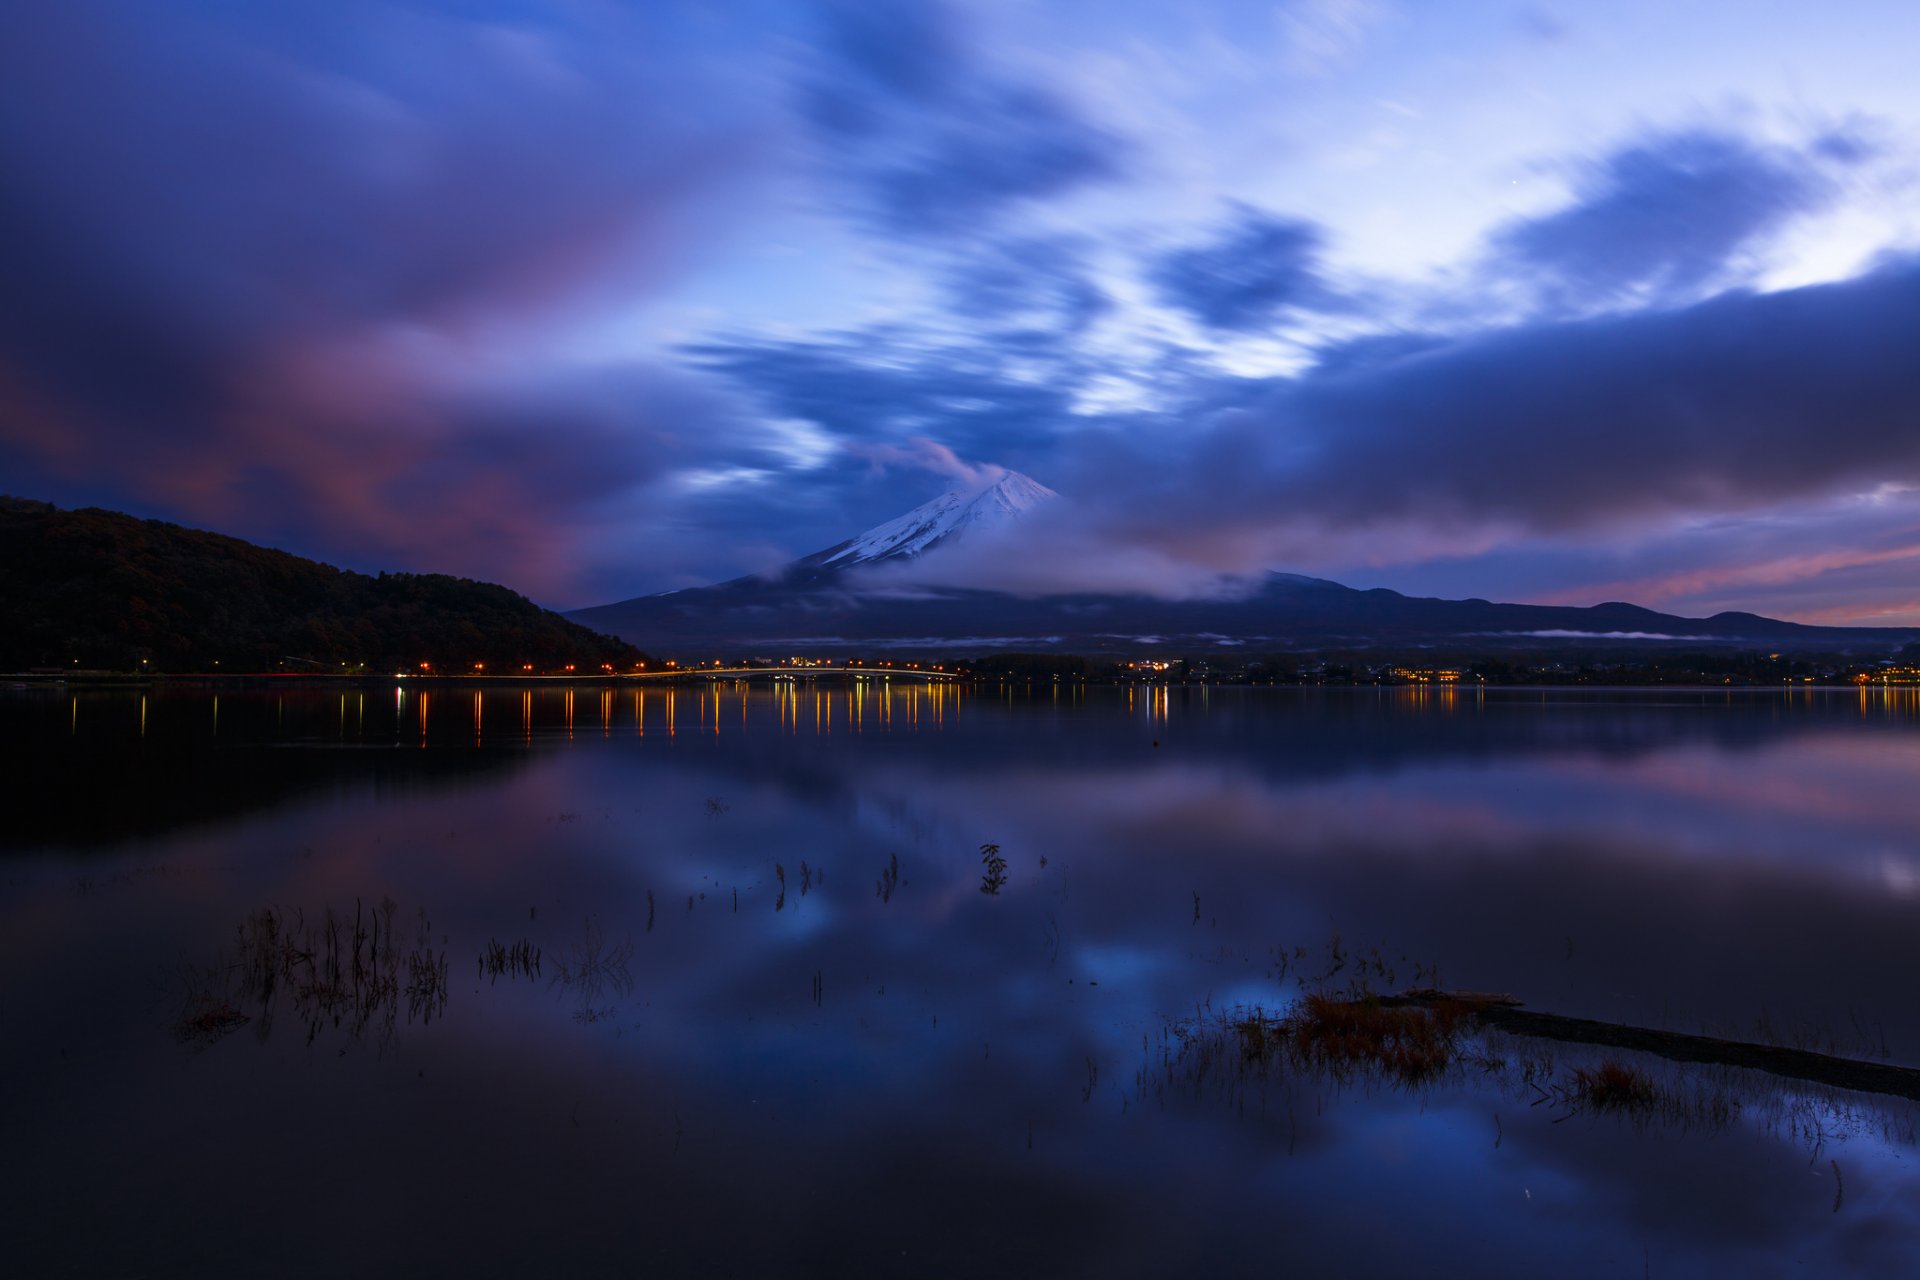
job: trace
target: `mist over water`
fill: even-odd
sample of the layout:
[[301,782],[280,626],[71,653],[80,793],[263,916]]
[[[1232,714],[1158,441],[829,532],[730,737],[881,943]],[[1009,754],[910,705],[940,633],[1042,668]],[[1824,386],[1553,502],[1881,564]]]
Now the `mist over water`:
[[1610,1114],[1562,1091],[1582,1052],[1489,1040],[1485,1057],[1421,1085],[1205,1056],[1234,1010],[1287,1011],[1304,993],[1437,987],[1511,993],[1535,1010],[1920,1064],[1911,975],[1920,965],[1920,704],[1905,693],[956,687],[900,681],[730,686],[11,694],[0,699],[9,817],[0,841],[0,1030],[9,1040],[6,1202],[31,1273],[319,1274],[410,1268],[512,1275],[645,1269],[696,1274],[1147,1274],[1203,1266],[1224,1274],[1903,1275],[1920,1220],[1912,1102],[1825,1094],[1752,1073],[1648,1069],[1677,1092],[1733,1099],[1733,1113]]

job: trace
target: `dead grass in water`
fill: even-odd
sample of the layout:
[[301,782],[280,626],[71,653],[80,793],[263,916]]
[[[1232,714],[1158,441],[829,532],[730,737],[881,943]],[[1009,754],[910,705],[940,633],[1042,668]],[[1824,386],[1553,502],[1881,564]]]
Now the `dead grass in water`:
[[1651,1114],[1664,1103],[1662,1090],[1647,1073],[1610,1059],[1590,1068],[1575,1068],[1568,1093],[1579,1104],[1596,1111],[1611,1111],[1639,1115]]
[[1245,1064],[1268,1065],[1280,1060],[1340,1077],[1364,1072],[1409,1085],[1429,1082],[1448,1070],[1460,1052],[1462,1026],[1470,1023],[1476,1008],[1466,1002],[1443,1002],[1430,1007],[1384,1004],[1315,993],[1305,996],[1290,1014],[1276,1019],[1256,1009],[1228,1023]]

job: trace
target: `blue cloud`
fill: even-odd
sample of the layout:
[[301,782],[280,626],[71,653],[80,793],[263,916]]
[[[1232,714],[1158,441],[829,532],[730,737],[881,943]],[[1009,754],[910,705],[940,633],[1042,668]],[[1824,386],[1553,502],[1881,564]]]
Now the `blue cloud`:
[[968,247],[948,264],[943,276],[953,311],[966,318],[1027,326],[1038,334],[1079,332],[1109,311],[1113,304],[1111,297],[1093,281],[1085,263],[1085,246],[1078,238],[1055,235],[989,241]]
[[821,66],[805,98],[806,112],[826,149],[828,163],[866,194],[870,213],[897,235],[944,236],[966,232],[1013,209],[1117,178],[1126,170],[1127,148],[1114,134],[1079,116],[1064,100],[1040,87],[998,77],[977,64],[946,8],[929,2],[822,3]]
[[1652,136],[1591,163],[1578,182],[1575,203],[1554,213],[1510,224],[1492,237],[1497,272],[1529,284],[1550,308],[1578,308],[1627,297],[1688,298],[1724,280],[1737,259],[1797,218],[1824,207],[1836,192],[1827,164],[1851,164],[1871,154],[1864,144],[1844,133],[1828,135],[1806,151],[1758,144],[1727,134],[1698,130]]
[[1272,215],[1245,205],[1236,205],[1232,220],[1212,242],[1165,253],[1152,265],[1148,276],[1164,300],[1215,330],[1249,332],[1269,327],[1286,312],[1335,310],[1347,304],[1323,277],[1319,261],[1325,235],[1311,222]]
[[685,353],[706,368],[722,375],[772,417],[808,421],[836,440],[853,444],[896,443],[919,437],[935,439],[970,462],[994,462],[1024,470],[1042,464],[1059,436],[1085,424],[1071,411],[1083,372],[1070,358],[1053,361],[1046,379],[1018,376],[1008,366],[1041,355],[1023,333],[977,339],[960,346],[925,341],[908,332],[877,329],[809,341],[738,340],[689,346]]
[[1282,502],[1335,522],[1478,521],[1563,532],[1690,513],[1740,512],[1897,484],[1920,484],[1920,440],[1912,414],[1920,395],[1920,260],[1906,260],[1852,280],[1768,294],[1729,293],[1683,308],[1584,319],[1534,322],[1435,344],[1411,342],[1351,361],[1336,358],[1298,378],[1275,383],[1265,406],[1236,429],[1266,461],[1236,473],[1259,477],[1248,501]]
[[821,0],[815,6],[822,51],[842,75],[860,82],[876,96],[905,100],[934,101],[950,96],[968,55],[952,10],[939,0],[915,4],[890,0]]

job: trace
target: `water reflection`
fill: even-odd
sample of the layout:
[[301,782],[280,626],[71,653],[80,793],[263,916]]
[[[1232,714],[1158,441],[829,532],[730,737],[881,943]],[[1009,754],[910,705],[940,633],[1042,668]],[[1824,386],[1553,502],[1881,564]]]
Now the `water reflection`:
[[407,1024],[429,1025],[445,1009],[449,991],[448,957],[433,948],[431,923],[422,908],[403,937],[392,898],[368,906],[356,898],[351,915],[326,905],[309,920],[306,911],[260,908],[241,921],[235,943],[210,966],[182,966],[175,1031],[181,1040],[204,1047],[251,1023],[259,1040],[267,1040],[283,1007],[298,1020],[307,1047],[325,1032],[336,1032],[354,1041],[374,1040],[384,1051],[395,1039],[403,998]]
[[[155,693],[90,690],[67,693],[12,694],[0,700],[0,800],[9,818],[0,828],[0,852],[47,847],[84,848],[123,844],[183,826],[210,823],[274,808],[338,788],[369,784],[389,788],[435,787],[511,771],[526,762],[444,720],[434,694],[395,694],[388,715],[374,716],[365,693],[312,695]],[[443,747],[457,736],[486,751],[393,753],[395,744]]]
[[[288,694],[30,696],[0,702],[14,782],[0,917],[0,1014],[15,1045],[11,1084],[38,1103],[12,1125],[9,1185],[30,1266],[85,1238],[90,1270],[242,1271],[306,1238],[313,1203],[367,1227],[382,1258],[421,1248],[381,1207],[426,1202],[475,1225],[413,1261],[439,1269],[595,1270],[639,1256],[670,1272],[1123,1274],[1178,1263],[1233,1274],[1286,1262],[1306,1274],[1558,1274],[1762,1274],[1899,1275],[1919,1223],[1911,1108],[1600,1048],[1527,1045],[1501,1029],[1460,1026],[1444,1061],[1389,1077],[1267,1033],[1311,991],[1346,997],[1426,985],[1515,994],[1534,1011],[1920,1063],[1915,1006],[1919,709],[1906,691],[1556,695],[1471,689],[1316,691],[925,686],[875,681]],[[282,1271],[350,1269],[355,1250],[318,1241]],[[259,1178],[255,1133],[308,1156]],[[487,1170],[540,1168],[538,1188],[509,1195]],[[349,1135],[371,1131],[408,1158],[376,1162]],[[103,1225],[82,1207],[105,1196],[129,1209]]]
[[[1678,1134],[1720,1138],[1738,1126],[1802,1149],[1810,1164],[1826,1163],[1833,1176],[1834,1213],[1845,1203],[1843,1179],[1835,1151],[1847,1137],[1861,1137],[1883,1150],[1914,1147],[1920,1115],[1913,1104],[1920,1073],[1871,1066],[1888,1088],[1820,1088],[1785,1072],[1731,1069],[1731,1059],[1756,1048],[1699,1041],[1656,1056],[1600,1050],[1582,1044],[1483,1027],[1484,998],[1471,995],[1408,1001],[1309,994],[1284,1015],[1253,1008],[1173,1019],[1151,1046],[1135,1078],[1138,1098],[1165,1105],[1171,1092],[1214,1098],[1243,1116],[1284,1121],[1290,1153],[1297,1147],[1302,1103],[1322,1112],[1351,1093],[1362,1107],[1382,1090],[1417,1096],[1429,1102],[1489,1095],[1501,1106],[1493,1114],[1493,1147],[1506,1139],[1500,1112],[1544,1110],[1555,1126],[1577,1118],[1625,1120],[1637,1130],[1653,1126]],[[1845,1072],[1846,1060],[1824,1060]],[[1762,1048],[1787,1058],[1793,1051]]]

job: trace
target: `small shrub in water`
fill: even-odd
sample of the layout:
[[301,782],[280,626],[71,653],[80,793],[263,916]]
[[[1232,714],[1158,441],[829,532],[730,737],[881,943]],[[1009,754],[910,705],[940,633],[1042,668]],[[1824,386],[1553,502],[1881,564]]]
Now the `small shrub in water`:
[[1608,1060],[1593,1068],[1579,1068],[1574,1071],[1571,1091],[1576,1099],[1595,1109],[1642,1113],[1652,1111],[1660,1101],[1660,1090],[1653,1080],[1643,1072],[1614,1060]]

